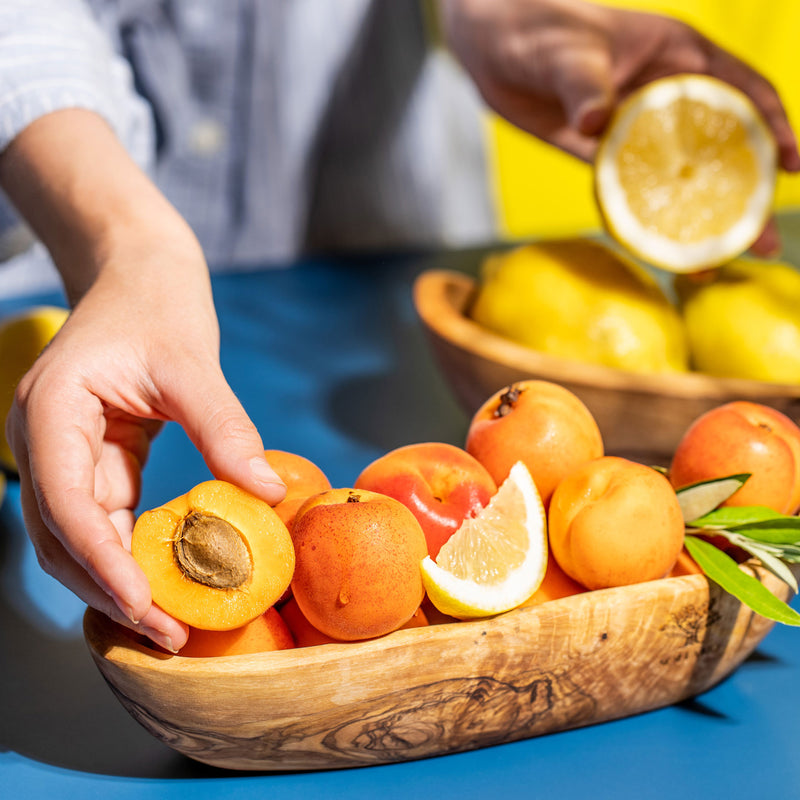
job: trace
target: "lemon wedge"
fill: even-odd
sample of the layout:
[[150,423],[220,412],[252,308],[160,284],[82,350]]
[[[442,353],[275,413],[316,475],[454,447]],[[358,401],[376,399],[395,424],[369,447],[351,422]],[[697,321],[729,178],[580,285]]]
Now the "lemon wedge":
[[600,143],[594,166],[595,191],[600,212],[610,234],[629,251],[655,266],[674,272],[692,272],[718,265],[745,252],[759,236],[772,209],[777,173],[777,146],[759,111],[746,95],[723,81],[703,75],[677,75],[653,81],[628,97],[617,110]]
[[429,555],[421,563],[423,582],[431,602],[442,613],[461,619],[482,618],[510,610],[522,604],[542,584],[547,564],[547,543],[546,518],[541,498],[528,469],[522,462],[517,462],[488,504],[474,517],[466,519],[440,550],[435,562]]

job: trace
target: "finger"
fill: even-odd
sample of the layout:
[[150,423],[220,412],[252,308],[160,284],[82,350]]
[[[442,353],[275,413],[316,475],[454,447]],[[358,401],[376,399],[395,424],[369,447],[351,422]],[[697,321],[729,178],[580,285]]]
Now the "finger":
[[105,614],[119,624],[143,634],[165,649],[175,652],[183,646],[188,636],[188,626],[172,618],[152,603],[141,617],[134,622],[121,608],[121,604],[97,584],[93,577],[75,561],[61,543],[40,522],[26,520],[32,540],[43,569],[54,578],[66,586],[85,603]]
[[[76,400],[74,389],[43,393],[32,392],[24,401],[26,408],[12,407],[10,431],[15,452],[21,459],[20,476],[25,521],[32,539],[39,543],[39,556],[45,569],[72,590],[73,570],[57,561],[64,554],[52,545],[50,538],[57,540],[72,560],[113,600],[130,620],[140,620],[151,606],[149,582],[125,547],[104,509],[100,507],[93,496],[96,453],[102,440],[103,408],[96,398]],[[37,420],[26,430],[24,419]],[[64,418],[70,419],[71,424],[64,425]]]
[[203,456],[209,468],[217,478],[235,484],[273,505],[285,497],[286,488],[283,482],[270,466],[265,458],[263,442],[255,427],[224,378],[221,372],[209,374],[204,369],[202,377],[187,385],[201,385],[205,387],[203,394],[187,393],[167,398],[167,412],[181,425]]
[[750,249],[753,254],[765,258],[777,258],[781,252],[781,239],[777,224],[774,218],[770,218],[758,238],[753,244]]
[[766,78],[753,70],[746,64],[727,52],[714,48],[710,56],[710,73],[735,86],[748,95],[761,112],[775,139],[778,149],[780,166],[786,171],[795,172],[800,171],[800,153],[798,149],[797,139],[789,121],[786,111],[775,88]]
[[609,121],[615,102],[615,92],[612,79],[610,55],[606,47],[598,42],[588,41],[584,47],[572,47],[562,51],[556,74],[556,90],[571,128],[583,136],[594,136],[600,133]]

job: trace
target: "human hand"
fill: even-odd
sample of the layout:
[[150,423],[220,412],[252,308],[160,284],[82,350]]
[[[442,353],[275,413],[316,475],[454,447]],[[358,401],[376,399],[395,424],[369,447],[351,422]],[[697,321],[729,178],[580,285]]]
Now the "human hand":
[[245,488],[273,503],[282,497],[280,479],[268,473],[261,440],[227,384],[219,367],[217,332],[212,306],[203,300],[204,291],[185,290],[179,303],[132,298],[109,281],[99,281],[82,299],[58,335],[20,383],[6,429],[20,474],[21,498],[26,527],[43,568],[89,604],[174,651],[186,640],[187,628],[152,604],[148,581],[129,553],[134,511],[139,499],[141,472],[152,439],[164,420],[177,420],[204,455],[213,474]]
[[[441,0],[445,33],[449,43],[466,68],[489,106],[504,118],[533,135],[590,163],[594,159],[599,137],[608,122],[617,103],[639,87],[655,79],[677,73],[700,73],[714,76],[744,91],[761,111],[777,142],[780,166],[787,171],[800,171],[800,157],[796,140],[777,92],[766,78],[686,24],[670,17],[611,8],[577,0],[509,0],[500,4],[492,0]],[[763,255],[773,254],[780,246],[774,221],[770,221],[752,250]]]
[[[214,477],[232,482],[273,504],[283,498],[285,487],[266,462],[262,440],[226,382],[219,363],[219,334],[206,265],[201,250],[187,226],[141,174],[132,169],[105,125],[91,115],[67,113],[35,125],[0,165],[0,179],[55,255],[75,306],[65,325],[19,383],[5,429],[18,466],[24,522],[42,567],[86,602],[117,621],[144,634],[171,651],[184,645],[188,628],[152,604],[149,582],[129,552],[143,466],[153,437],[166,419],[179,422],[203,455]],[[105,180],[105,150],[110,159],[121,158],[112,184]],[[61,152],[69,153],[69,164],[49,162]],[[96,176],[88,201],[75,203]]]

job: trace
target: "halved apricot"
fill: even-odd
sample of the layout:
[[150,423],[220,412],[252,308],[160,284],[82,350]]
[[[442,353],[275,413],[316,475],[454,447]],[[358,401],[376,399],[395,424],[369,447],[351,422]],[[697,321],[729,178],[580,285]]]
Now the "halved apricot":
[[157,508],[143,513],[134,526],[131,551],[150,581],[153,601],[169,614],[193,627],[209,630],[228,630],[242,626],[265,612],[286,590],[294,573],[295,557],[293,543],[285,525],[269,505],[232,484],[213,480],[199,484],[187,493]]

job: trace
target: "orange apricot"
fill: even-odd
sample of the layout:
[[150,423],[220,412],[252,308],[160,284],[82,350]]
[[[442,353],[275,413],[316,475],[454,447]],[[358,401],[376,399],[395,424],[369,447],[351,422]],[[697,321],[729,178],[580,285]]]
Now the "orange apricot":
[[[295,598],[291,597],[281,608],[280,612],[295,642],[296,647],[305,647],[331,643],[348,643],[343,640],[336,639],[323,633],[313,626],[304,615]],[[400,629],[428,626],[428,619],[420,607]]]
[[561,481],[553,493],[548,514],[549,541],[552,555],[567,575],[590,590],[632,584],[665,577],[674,566],[683,547],[685,526],[675,491],[663,474],[650,467],[619,457],[606,456],[586,463],[574,470]]
[[212,480],[199,484],[187,493],[155,509],[145,512],[137,519],[132,536],[131,552],[149,580],[154,602],[169,614],[193,627],[211,630],[228,630],[239,627],[261,615],[282,595],[291,580],[295,561],[291,537],[285,525],[269,505],[232,484]]
[[273,606],[262,614],[244,625],[234,629],[221,631],[190,628],[188,640],[178,655],[189,657],[212,657],[249,654],[295,648],[295,643],[289,628],[279,613]]
[[465,449],[485,466],[498,486],[504,481],[514,463],[520,459],[527,465],[546,508],[556,486],[563,477],[580,464],[603,455],[604,451],[602,437],[596,421],[584,403],[573,393],[560,385],[548,381],[524,380],[495,393],[476,412],[469,425]]
[[679,577],[697,574],[703,574],[702,570],[684,546],[681,551],[675,564],[669,573],[669,577]]
[[766,405],[745,401],[734,401],[714,408],[699,416],[687,429],[675,450],[669,469],[669,480],[677,488],[705,480],[750,472],[750,478],[722,505],[734,506],[755,505],[767,506],[781,513],[795,514],[800,506],[800,428],[788,416]]
[[296,566],[291,586],[293,595],[304,615],[315,628],[336,639],[353,640],[374,638],[398,629],[410,619],[419,607],[424,595],[420,565],[427,552],[427,544],[420,524],[406,506],[393,498],[372,491],[343,488],[326,491],[309,498],[297,512],[292,533],[296,554]]
[[332,488],[329,480],[324,472],[312,461],[298,454],[276,449],[265,450],[265,456],[271,467],[283,481],[287,488],[287,493],[283,500],[273,507],[278,515],[290,531],[297,510],[307,498],[322,491]]
[[588,591],[585,587],[567,575],[554,558],[549,558],[544,578],[538,588],[521,606],[525,607],[539,605],[545,602],[570,596]]

